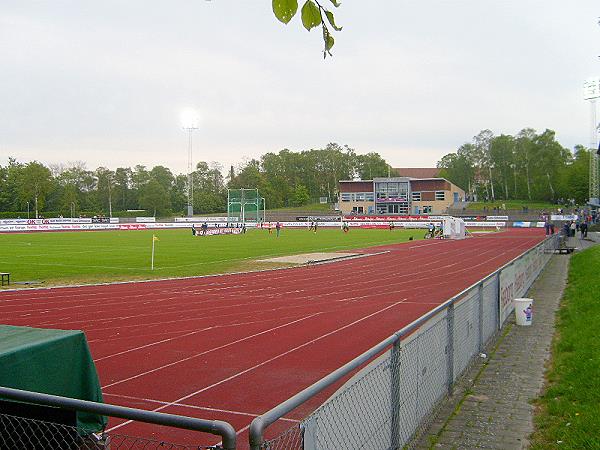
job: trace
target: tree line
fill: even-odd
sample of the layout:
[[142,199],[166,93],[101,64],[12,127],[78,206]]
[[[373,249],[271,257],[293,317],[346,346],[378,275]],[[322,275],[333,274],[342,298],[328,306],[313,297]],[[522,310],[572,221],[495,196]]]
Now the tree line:
[[530,128],[525,128],[514,136],[503,134],[496,136],[492,131],[485,129],[472,138],[472,142],[463,144],[456,152],[447,154],[438,162],[437,167],[442,169],[440,175],[464,189],[471,200],[488,201],[519,199],[527,199],[531,201],[567,202],[572,201],[578,204],[584,204],[588,198],[590,150],[580,145],[576,146],[573,153],[556,142],[555,131],[547,129],[541,134]]
[[[167,167],[160,165],[150,169],[142,165],[132,167],[120,167],[114,170],[104,167],[89,170],[82,161],[65,165],[45,165],[37,161],[25,163],[9,158],[8,164],[0,167],[0,211],[8,215],[31,216],[60,214],[66,217],[85,215],[121,215],[128,210],[144,210],[151,215],[180,215],[186,213],[188,174],[175,174]],[[386,161],[377,152],[359,156],[351,147],[330,143],[325,148],[296,152],[285,149],[277,153],[267,153],[258,159],[252,159],[228,170],[226,176],[223,166],[215,162],[198,161],[192,174],[193,186],[193,204],[195,213],[213,213],[226,211],[227,189],[257,188],[267,202],[267,208],[305,205],[325,196],[330,201],[335,201],[338,179],[368,178],[387,175],[390,169]]]
[[[123,215],[126,210],[144,210],[151,215],[181,215],[186,213],[188,176],[184,174],[175,174],[167,167],[160,165],[150,169],[142,165],[112,169],[102,167],[89,171],[84,162],[48,165],[35,161],[24,163],[9,157],[8,165],[0,167],[0,213],[24,216],[28,210],[32,218],[44,212],[66,216],[95,215]],[[554,130],[546,130],[540,134],[527,127],[514,136],[504,134],[496,136],[489,130],[483,130],[468,143],[463,144],[456,152],[445,155],[436,165],[441,169],[440,175],[464,189],[471,200],[528,199],[532,201],[574,201],[581,204],[587,200],[590,150],[576,145],[574,154],[556,142]],[[219,163],[199,161],[192,174],[194,211],[199,214],[226,212],[227,189],[258,188],[269,209],[291,206],[302,206],[326,198],[329,203],[336,202],[338,180],[369,179],[397,174],[378,153],[357,154],[350,146],[331,143],[323,148],[296,152],[285,149],[276,153],[270,152],[225,170]]]

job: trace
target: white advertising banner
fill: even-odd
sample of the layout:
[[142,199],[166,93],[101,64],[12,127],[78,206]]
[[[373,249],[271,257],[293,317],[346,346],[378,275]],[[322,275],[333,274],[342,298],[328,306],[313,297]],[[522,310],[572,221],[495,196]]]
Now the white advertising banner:
[[499,279],[500,291],[500,322],[504,323],[513,310],[513,299],[523,297],[544,266],[550,254],[545,247],[548,247],[551,241],[547,240],[530,251],[520,258],[501,270]]
[[578,219],[578,215],[570,214],[572,215],[551,215],[550,218],[553,221],[575,221]]
[[0,232],[33,232],[56,231],[74,231],[97,230],[114,230],[119,229],[119,224],[94,224],[90,223],[76,224],[50,224],[44,224],[38,225],[34,224],[14,225],[0,225]]
[[[196,217],[176,217],[174,222],[187,222],[191,223],[206,222],[222,222],[227,223],[228,219],[227,217],[200,217],[194,216]],[[229,217],[229,221],[236,222],[238,219],[237,215],[236,217]]]

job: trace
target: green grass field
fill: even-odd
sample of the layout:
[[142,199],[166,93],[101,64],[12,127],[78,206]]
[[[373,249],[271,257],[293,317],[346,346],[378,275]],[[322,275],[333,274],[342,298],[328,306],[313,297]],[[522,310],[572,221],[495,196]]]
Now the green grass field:
[[[470,202],[466,208],[470,210],[483,210],[486,206],[490,211],[495,207],[502,207],[503,204],[507,209],[520,210],[525,206],[527,206],[529,211],[532,212],[538,210],[546,210],[549,212],[555,212],[559,208],[569,209],[569,207],[553,204],[548,202],[544,202],[521,200],[498,200],[494,202]],[[500,214],[503,212],[500,209]]]
[[538,413],[535,418],[536,430],[531,441],[531,449],[600,449],[600,343],[598,327],[600,320],[600,247],[593,247],[583,252],[574,254],[571,260],[568,283],[558,315],[556,336],[554,341],[551,366],[548,375],[548,385],[544,395],[537,401]]
[[[41,281],[43,286],[190,276],[273,268],[274,264],[255,262],[261,258],[321,251],[333,251],[367,247],[407,241],[410,235],[419,240],[425,234],[420,230],[402,230],[352,229],[347,235],[338,229],[319,229],[316,234],[303,229],[283,229],[279,238],[265,230],[250,230],[246,235],[233,235],[193,237],[189,229],[172,230],[83,232],[0,234],[0,272],[11,272],[11,288],[20,286],[19,282],[32,281]],[[151,249],[153,232],[159,239],[155,246],[155,269],[151,272]]]

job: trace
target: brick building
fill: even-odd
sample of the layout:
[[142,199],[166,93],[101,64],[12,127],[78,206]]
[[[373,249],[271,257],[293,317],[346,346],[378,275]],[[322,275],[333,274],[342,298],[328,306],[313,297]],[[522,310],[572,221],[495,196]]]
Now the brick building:
[[[376,178],[372,180],[346,181],[339,181],[339,207],[343,214],[411,215],[428,214],[443,214],[454,202],[465,201],[465,191],[443,178],[427,177],[421,178],[406,176],[398,176],[386,178]],[[432,171],[438,169],[412,169],[423,171],[422,174],[428,174],[427,170]],[[397,169],[401,174],[403,169]]]

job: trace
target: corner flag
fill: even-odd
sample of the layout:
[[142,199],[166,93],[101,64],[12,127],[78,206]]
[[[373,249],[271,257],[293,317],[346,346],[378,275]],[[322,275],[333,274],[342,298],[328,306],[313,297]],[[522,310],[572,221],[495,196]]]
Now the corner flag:
[[151,263],[151,270],[154,270],[154,259],[155,241],[159,241],[159,238],[155,235],[153,233],[152,240],[152,244]]

